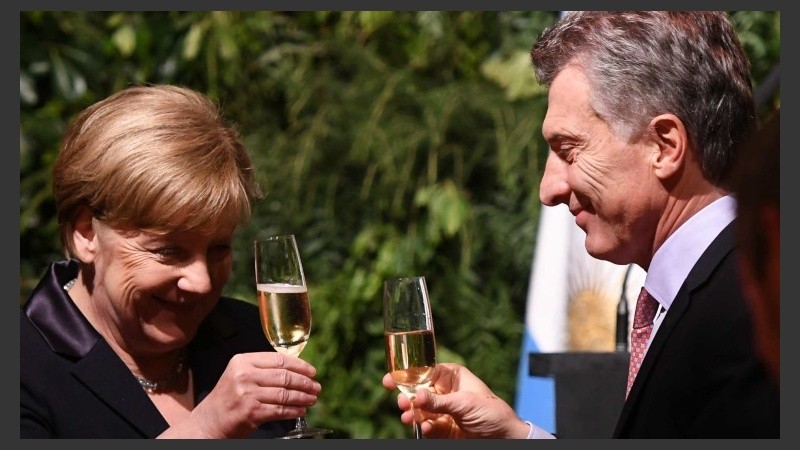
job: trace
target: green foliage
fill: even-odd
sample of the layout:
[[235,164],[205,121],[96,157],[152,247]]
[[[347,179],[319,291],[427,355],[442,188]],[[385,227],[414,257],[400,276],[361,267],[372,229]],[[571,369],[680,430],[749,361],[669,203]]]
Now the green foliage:
[[[381,303],[382,281],[392,275],[425,274],[432,297],[440,361],[464,362],[508,402],[513,400],[529,272],[539,214],[538,185],[546,151],[539,129],[546,102],[544,90],[535,83],[526,55],[537,34],[555,19],[555,12],[331,11],[293,12],[35,12],[20,13],[20,182],[21,302],[28,295],[48,263],[61,257],[49,176],[63,131],[79,110],[127,85],[137,83],[169,83],[189,86],[219,101],[227,117],[238,125],[267,197],[255,206],[253,222],[237,234],[234,272],[225,293],[253,302],[251,241],[256,235],[296,233],[308,278],[314,314],[314,330],[303,357],[317,366],[323,390],[319,403],[309,410],[309,422],[336,430],[335,438],[400,438],[410,433],[399,421],[395,392],[386,392],[379,383],[385,369]],[[735,16],[753,60],[754,80],[761,80],[779,59],[779,13],[737,12]]]
[[[763,88],[762,81],[778,74],[780,59],[780,11],[736,11],[731,14],[740,39],[750,59],[753,82],[758,98],[759,88]],[[764,104],[758,106],[758,113],[761,118],[768,117],[772,111],[780,107],[780,87],[778,82],[775,92],[763,99]]]

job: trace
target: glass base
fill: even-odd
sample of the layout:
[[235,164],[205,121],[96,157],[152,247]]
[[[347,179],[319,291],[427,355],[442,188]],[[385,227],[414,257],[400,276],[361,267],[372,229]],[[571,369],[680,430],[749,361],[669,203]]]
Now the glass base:
[[328,434],[332,433],[332,430],[316,428],[312,427],[307,427],[303,428],[297,428],[292,430],[285,435],[279,438],[282,439],[297,439],[314,438],[322,436]]

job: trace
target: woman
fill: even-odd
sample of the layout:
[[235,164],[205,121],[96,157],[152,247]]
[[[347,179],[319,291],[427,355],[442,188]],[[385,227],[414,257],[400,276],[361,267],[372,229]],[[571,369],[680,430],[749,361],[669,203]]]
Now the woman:
[[215,105],[198,93],[185,88],[165,85],[130,87],[85,109],[68,129],[52,173],[61,240],[69,259],[52,264],[20,312],[21,438],[229,438],[281,436],[316,401],[321,387],[313,378],[316,368],[299,359],[277,353],[266,342],[255,305],[220,296],[232,269],[232,237],[236,227],[249,219],[251,201],[260,196],[251,164],[235,130],[224,123]]

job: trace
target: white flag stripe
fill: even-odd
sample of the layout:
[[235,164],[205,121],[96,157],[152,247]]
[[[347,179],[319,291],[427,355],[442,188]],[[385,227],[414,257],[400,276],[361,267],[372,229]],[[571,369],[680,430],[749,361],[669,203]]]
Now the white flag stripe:
[[529,285],[526,308],[526,326],[540,352],[550,352],[563,351],[565,346],[566,303],[568,290],[567,275],[569,264],[569,252],[572,228],[577,228],[572,221],[572,217],[565,205],[554,207],[542,206]]

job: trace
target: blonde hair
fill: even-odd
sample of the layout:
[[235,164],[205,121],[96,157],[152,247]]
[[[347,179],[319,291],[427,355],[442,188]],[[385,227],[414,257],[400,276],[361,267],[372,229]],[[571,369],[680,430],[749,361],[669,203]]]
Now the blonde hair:
[[130,87],[92,105],[79,114],[66,133],[53,170],[53,189],[62,244],[68,256],[74,254],[72,236],[76,215],[82,206],[88,207],[96,218],[113,227],[128,227],[160,233],[200,230],[211,231],[228,225],[231,229],[250,220],[252,200],[262,195],[256,182],[251,161],[242,144],[237,130],[223,121],[217,106],[201,94],[186,88],[167,85]]

